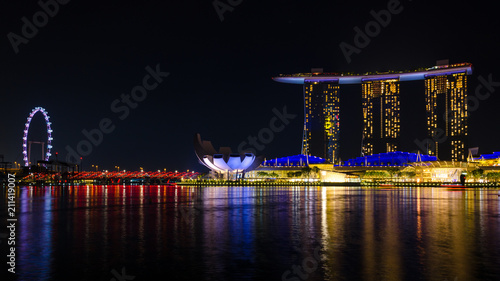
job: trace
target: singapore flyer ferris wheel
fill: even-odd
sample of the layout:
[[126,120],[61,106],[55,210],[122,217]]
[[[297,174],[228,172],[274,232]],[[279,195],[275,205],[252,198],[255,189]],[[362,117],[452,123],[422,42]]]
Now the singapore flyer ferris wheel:
[[[49,120],[50,117],[45,109],[41,107],[35,107],[31,112],[27,119],[25,126],[23,140],[23,158],[26,168],[31,164],[30,161],[31,143],[42,144],[42,153],[44,157],[44,161],[48,161],[50,156],[51,156],[52,142],[53,139],[52,136],[51,122]],[[46,144],[47,149],[44,154],[45,142],[39,141],[28,141],[28,134],[30,126],[32,119],[39,111],[43,115],[46,123],[47,131],[47,140]]]

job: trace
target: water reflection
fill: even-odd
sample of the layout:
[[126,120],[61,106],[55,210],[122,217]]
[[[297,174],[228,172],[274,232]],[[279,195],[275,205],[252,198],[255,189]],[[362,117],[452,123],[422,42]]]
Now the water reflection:
[[19,190],[18,273],[19,280],[109,280],[113,278],[112,270],[119,272],[125,267],[128,275],[137,276],[137,280],[154,280],[158,278],[172,280],[306,280],[454,280],[496,280],[500,273],[500,202],[497,189],[398,188],[390,189],[347,187],[192,187],[170,186],[77,186],[71,187],[24,187]]

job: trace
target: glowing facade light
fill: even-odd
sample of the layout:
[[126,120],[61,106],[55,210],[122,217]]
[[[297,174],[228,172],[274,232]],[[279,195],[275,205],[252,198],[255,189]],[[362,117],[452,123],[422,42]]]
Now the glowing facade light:
[[[426,68],[422,68],[412,71],[394,71],[374,72],[361,74],[345,73],[326,73],[311,71],[311,73],[282,74],[272,79],[277,82],[303,85],[304,93],[304,130],[302,146],[302,154],[309,155],[318,155],[335,164],[338,155],[339,117],[339,106],[338,93],[339,85],[350,84],[361,84],[362,90],[362,114],[363,120],[362,155],[370,155],[383,152],[395,152],[400,149],[401,118],[400,113],[400,93],[399,82],[425,80],[426,94],[426,106],[428,139],[433,141],[427,142],[424,153],[441,158],[463,161],[467,158],[468,113],[467,96],[467,75],[472,75],[472,66],[469,62],[460,64],[442,65]],[[444,142],[436,141],[442,136],[446,138]]]
[[339,116],[340,112],[339,87],[335,81],[322,82],[306,80],[304,86],[304,125],[302,145],[302,155],[318,155],[333,163],[337,162],[339,157],[339,143],[340,123]]
[[29,166],[29,157],[27,149],[28,135],[30,124],[35,114],[39,112],[42,113],[46,122],[47,130],[48,141],[47,142],[47,150],[45,156],[45,161],[48,161],[51,154],[52,145],[51,144],[53,139],[52,136],[51,122],[48,121],[50,117],[45,109],[41,107],[35,107],[31,112],[28,117],[25,126],[23,138],[23,161],[25,162],[25,166]]
[[468,130],[467,91],[467,73],[456,73],[452,75],[428,77],[425,81],[426,93],[427,132],[430,139],[436,140],[441,135],[445,136],[445,141],[440,142],[436,141],[428,144],[427,153],[442,159],[450,159],[456,161],[465,161],[467,157],[467,150],[466,152]]
[[362,150],[364,156],[379,153],[393,152],[397,151],[400,135],[400,91],[399,82],[396,78],[391,80],[375,81],[367,81],[362,83],[363,128],[363,141]]

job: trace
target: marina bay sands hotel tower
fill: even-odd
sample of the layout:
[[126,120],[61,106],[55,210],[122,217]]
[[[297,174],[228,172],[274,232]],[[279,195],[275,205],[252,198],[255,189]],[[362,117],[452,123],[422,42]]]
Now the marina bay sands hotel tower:
[[472,74],[472,64],[464,63],[450,65],[438,63],[438,66],[411,71],[401,72],[391,71],[360,74],[340,73],[323,73],[322,69],[314,69],[309,73],[302,73],[287,75],[280,75],[272,79],[278,82],[303,85],[304,99],[304,128],[302,146],[302,153],[321,157],[332,163],[337,163],[339,159],[340,113],[339,96],[341,85],[346,84],[361,84],[363,121],[361,153],[366,156],[379,153],[394,152],[400,150],[400,139],[401,125],[400,82],[420,80],[425,80],[425,95],[426,105],[425,109],[427,116],[427,141],[425,149],[422,153],[437,157],[441,160],[465,161],[467,157],[467,75]]

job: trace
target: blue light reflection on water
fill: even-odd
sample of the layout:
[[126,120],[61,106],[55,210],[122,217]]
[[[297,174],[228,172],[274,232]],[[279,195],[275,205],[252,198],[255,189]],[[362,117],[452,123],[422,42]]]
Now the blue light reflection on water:
[[[20,214],[18,218],[19,231],[17,232],[19,236],[17,240],[18,250],[18,270],[19,280],[33,280],[38,279],[45,280],[49,279],[51,272],[51,263],[53,247],[52,243],[53,239],[53,227],[52,196],[52,190],[49,188],[38,190],[37,194],[33,195],[33,188],[25,188],[18,193],[20,210]],[[33,211],[33,205],[40,204],[40,209]],[[37,263],[32,263],[34,256]],[[29,270],[19,270],[24,268],[29,268]],[[26,213],[32,214],[25,217]],[[33,202],[35,199],[37,203]]]
[[[18,271],[19,280],[111,280],[113,268],[119,273],[124,266],[129,275],[137,276],[137,280],[150,280],[160,277],[171,280],[253,280],[257,279],[274,280],[303,280],[454,280],[496,280],[500,273],[500,202],[497,189],[398,188],[390,189],[347,187],[205,187],[139,186],[83,186],[79,187],[22,187],[19,192]],[[313,268],[310,272],[304,270],[304,261]],[[313,254],[318,249],[318,258]]]

